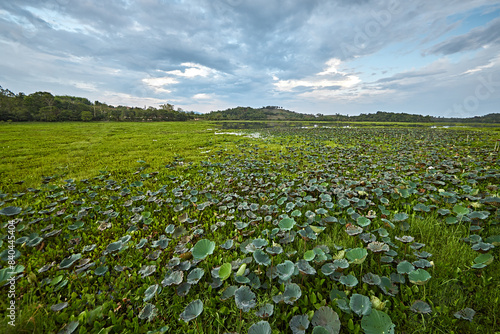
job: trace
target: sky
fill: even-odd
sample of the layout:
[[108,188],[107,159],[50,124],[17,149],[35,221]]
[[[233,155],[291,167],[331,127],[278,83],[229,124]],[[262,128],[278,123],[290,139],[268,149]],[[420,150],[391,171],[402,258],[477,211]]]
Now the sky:
[[333,114],[354,115],[385,111],[448,117],[470,117],[500,112],[500,1],[474,0],[379,0],[144,0],[17,0],[0,2],[0,84],[4,89],[29,94],[39,91],[47,91],[53,94],[78,96],[113,105],[154,106],[169,103],[188,111],[206,112],[240,106],[258,107],[272,105],[307,114]]

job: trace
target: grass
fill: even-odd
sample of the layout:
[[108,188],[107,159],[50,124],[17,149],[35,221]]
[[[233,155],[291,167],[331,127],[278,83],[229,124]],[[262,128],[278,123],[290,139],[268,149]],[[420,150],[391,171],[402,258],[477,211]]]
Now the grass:
[[[459,185],[471,184],[481,195],[496,184],[490,179],[470,183],[471,178],[496,169],[492,140],[485,131],[443,130],[374,129],[298,130],[265,130],[272,137],[256,139],[219,133],[214,123],[191,122],[187,123],[104,123],[0,124],[1,174],[0,189],[5,193],[28,193],[23,196],[7,195],[8,204],[39,213],[56,200],[50,196],[63,189],[70,198],[57,205],[67,211],[61,216],[40,214],[45,220],[29,225],[18,236],[27,235],[53,223],[65,231],[38,250],[23,245],[25,274],[36,273],[36,282],[29,283],[23,277],[17,286],[18,300],[17,326],[14,331],[4,322],[0,322],[0,332],[55,333],[69,320],[80,319],[80,332],[96,332],[114,325],[126,332],[146,331],[166,326],[170,332],[195,333],[223,333],[247,328],[259,320],[253,313],[285,287],[274,279],[272,289],[257,290],[257,307],[242,316],[244,323],[240,323],[240,312],[231,301],[223,302],[218,298],[221,292],[209,286],[209,269],[253,254],[242,254],[238,244],[231,252],[218,249],[198,266],[206,271],[202,283],[192,287],[187,299],[178,296],[172,287],[167,287],[151,301],[160,311],[153,325],[137,318],[147,286],[159,283],[165,274],[166,265],[174,254],[174,240],[156,261],[145,261],[147,251],[169,223],[178,224],[178,217],[185,211],[199,222],[183,224],[189,229],[204,228],[206,238],[219,245],[229,238],[241,243],[246,239],[245,232],[257,239],[264,228],[273,229],[287,202],[299,202],[308,194],[318,197],[319,191],[312,186],[323,186],[328,189],[343,187],[341,195],[332,195],[336,217],[355,224],[353,213],[365,214],[366,210],[350,205],[351,213],[335,203],[346,193],[375,201],[371,207],[377,214],[370,227],[371,233],[378,235],[376,228],[384,226],[376,204],[383,203],[368,189],[358,192],[361,182],[383,188],[390,216],[397,212],[409,213],[409,231],[386,227],[392,237],[413,236],[430,253],[434,266],[426,269],[433,278],[424,285],[404,284],[398,284],[399,293],[392,297],[362,282],[362,274],[371,272],[388,277],[395,272],[395,264],[379,264],[380,255],[369,252],[363,265],[353,264],[344,273],[354,275],[360,282],[355,288],[348,288],[320,273],[321,265],[314,265],[319,274],[293,278],[302,288],[302,296],[293,306],[275,304],[275,315],[268,320],[275,333],[289,331],[288,322],[294,315],[311,314],[322,305],[328,305],[338,313],[342,322],[342,333],[361,332],[359,317],[341,311],[328,295],[333,288],[379,298],[387,303],[384,312],[389,313],[398,333],[493,333],[500,327],[500,267],[498,247],[492,250],[495,260],[482,270],[472,269],[473,260],[478,254],[462,239],[469,235],[468,224],[448,225],[436,211],[439,207],[453,209],[453,204],[425,199],[427,204],[439,203],[429,214],[411,210],[420,198],[419,192],[401,199],[395,192],[411,182],[420,183],[433,176],[424,168],[431,165],[441,173],[434,180],[446,180],[437,187],[460,191]],[[285,252],[297,250],[290,259],[295,262],[317,245],[326,245],[334,256],[338,245],[345,250],[367,246],[359,237],[346,235],[344,224],[331,224],[313,240],[305,241],[297,234],[294,242],[283,246],[284,253],[273,257],[274,266],[288,258]],[[97,243],[96,250],[85,254],[99,265],[108,265],[110,269],[106,275],[77,276],[69,271],[52,269],[44,274],[36,272],[46,262],[56,262],[92,243]],[[133,248],[117,255],[101,256],[107,245],[115,241],[128,228],[133,217],[132,209],[149,212],[154,220],[131,234],[135,245],[142,237],[149,241],[141,252]],[[279,198],[286,198],[268,224],[258,223],[240,232],[235,229],[233,221],[249,221],[242,203],[276,204]],[[226,203],[235,205],[220,210],[214,205],[200,212],[185,195],[196,189],[199,204],[206,200],[205,190],[222,201],[228,196],[234,198]],[[177,319],[187,303],[198,298],[202,300],[205,309],[197,320],[186,324]],[[63,217],[82,210],[73,200],[86,198],[86,205],[92,206],[87,215],[80,218],[84,223],[82,230],[70,231],[68,227],[76,219]],[[306,211],[324,207],[323,203],[318,199],[295,207],[303,213],[296,223],[304,224]],[[117,219],[108,219],[113,227],[102,231],[96,229],[103,220],[103,212],[111,208],[120,213]],[[424,315],[414,313],[409,309],[417,299],[431,304],[432,313]],[[500,226],[493,224],[497,213],[493,212],[481,235],[500,235]],[[70,281],[61,290],[41,281],[61,274]],[[472,322],[456,319],[453,313],[467,307],[477,312]],[[157,264],[156,274],[141,279],[137,273],[143,264]],[[417,259],[410,251],[403,255],[404,245],[393,240],[399,246],[394,261]],[[71,304],[67,312],[52,313],[50,305],[66,300]],[[139,195],[169,200],[160,205],[133,198]],[[115,264],[130,265],[131,270],[119,275],[112,269]],[[105,189],[106,181],[115,180],[121,188],[114,192]],[[64,180],[69,178],[77,180],[75,190],[67,190]],[[213,232],[209,228],[232,215],[226,225]],[[460,168],[456,178],[449,177],[452,163]],[[190,233],[186,247],[192,247],[199,238]],[[42,177],[54,176],[54,181],[40,187]],[[183,212],[175,212],[175,204],[188,202]],[[460,204],[473,210],[472,202],[461,197]],[[27,187],[41,188],[37,195],[26,191]],[[131,195],[117,196],[125,188],[131,189]],[[79,237],[80,243],[69,248],[70,241]],[[258,269],[254,262],[247,267],[251,273]],[[2,298],[0,308],[5,310],[7,298]],[[224,283],[236,285],[232,276]],[[131,186],[139,180],[142,186]],[[90,183],[77,182],[88,178]],[[175,195],[180,188],[184,195]],[[158,172],[153,178],[148,173]],[[262,276],[261,283],[268,281]]]

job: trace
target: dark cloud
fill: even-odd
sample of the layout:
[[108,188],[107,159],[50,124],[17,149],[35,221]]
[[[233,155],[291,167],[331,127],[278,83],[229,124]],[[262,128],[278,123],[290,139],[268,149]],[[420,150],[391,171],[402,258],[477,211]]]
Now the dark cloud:
[[[58,0],[19,0],[0,2],[0,42],[2,46],[0,76],[2,86],[13,89],[53,90],[58,93],[88,96],[104,101],[111,97],[128,101],[164,102],[168,100],[187,105],[192,104],[193,96],[222,105],[247,105],[275,104],[301,108],[316,103],[315,96],[335,104],[343,99],[355,106],[384,101],[390,92],[406,97],[411,96],[410,88],[417,92],[427,92],[421,82],[427,80],[429,89],[441,82],[451,84],[449,78],[485,65],[497,66],[493,60],[500,36],[500,19],[484,23],[462,35],[446,39],[447,35],[461,25],[461,19],[450,19],[453,15],[463,18],[474,12],[485,12],[497,7],[488,0],[464,1],[460,0],[424,1],[380,0],[335,1],[317,0],[303,1],[279,0],[140,0],[80,1]],[[433,68],[415,68],[408,60],[408,68],[399,67],[396,74],[390,69],[398,57],[406,57],[405,53],[391,54],[376,64],[369,64],[371,58],[389,46],[403,44],[407,53],[428,51],[427,56],[446,55],[469,50],[477,50],[486,44],[494,45],[478,58],[455,67],[439,63]],[[332,57],[344,63],[342,74],[321,76]],[[357,63],[359,59],[367,59],[366,68],[349,68],[349,62]],[[431,46],[437,39],[445,39],[441,43]],[[354,110],[353,105],[345,110]]]
[[500,44],[500,18],[497,18],[489,23],[486,27],[478,27],[463,35],[457,36],[436,45],[429,50],[428,53],[433,54],[442,54],[447,55],[465,51],[469,51],[478,49],[491,44]]

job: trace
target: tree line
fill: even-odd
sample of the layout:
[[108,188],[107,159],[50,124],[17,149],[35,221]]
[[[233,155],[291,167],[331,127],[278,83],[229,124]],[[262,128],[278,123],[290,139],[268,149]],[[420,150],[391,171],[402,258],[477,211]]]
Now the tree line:
[[7,89],[3,89],[0,85],[0,121],[14,121],[18,122],[29,121],[55,122],[68,121],[185,121],[196,118],[198,115],[193,112],[186,112],[179,108],[175,109],[173,104],[166,103],[159,108],[151,107],[145,108],[122,106],[117,107],[96,101],[93,103],[86,98],[70,96],[55,96],[48,92],[37,92],[27,95],[23,93],[15,94]]
[[413,114],[379,111],[375,113],[352,116],[339,114],[330,115],[316,114],[305,114],[291,111],[279,106],[264,106],[260,108],[244,107],[240,106],[223,110],[219,110],[204,114],[199,114],[185,111],[180,108],[175,109],[173,104],[165,103],[158,108],[152,107],[145,108],[107,105],[98,101],[92,102],[86,98],[70,96],[55,96],[48,92],[37,92],[27,95],[23,93],[15,94],[11,91],[0,86],[0,121],[14,121],[18,122],[27,121],[57,122],[64,121],[184,121],[196,119],[203,119],[215,121],[232,120],[279,121],[318,121],[361,122],[401,122],[424,123],[455,122],[468,123],[500,123],[500,113],[496,113],[468,118],[452,118],[428,116]]

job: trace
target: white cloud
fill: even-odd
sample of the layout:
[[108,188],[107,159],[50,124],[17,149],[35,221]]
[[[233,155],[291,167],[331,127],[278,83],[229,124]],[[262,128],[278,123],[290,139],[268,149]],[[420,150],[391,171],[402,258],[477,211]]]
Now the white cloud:
[[166,71],[165,73],[176,76],[180,77],[191,78],[199,76],[202,77],[207,77],[211,75],[216,75],[217,71],[208,67],[195,63],[182,63],[181,66],[185,67],[184,71],[178,70]]
[[198,100],[203,100],[212,99],[212,96],[210,94],[202,93],[197,93],[199,94],[195,94],[192,98]]
[[[341,89],[353,87],[354,86],[361,82],[361,80],[358,76],[337,70],[341,63],[340,59],[332,58],[326,62],[326,70],[305,78],[296,80],[278,80],[274,85],[278,91],[292,92],[295,88],[302,87],[307,87],[315,89],[323,89],[327,87],[337,87]],[[276,81],[277,77],[272,77]]]

